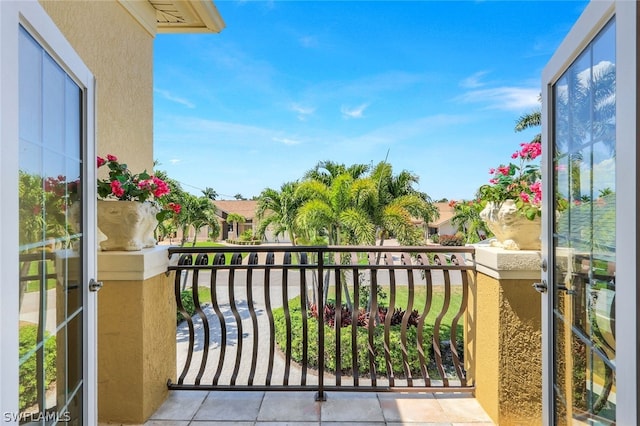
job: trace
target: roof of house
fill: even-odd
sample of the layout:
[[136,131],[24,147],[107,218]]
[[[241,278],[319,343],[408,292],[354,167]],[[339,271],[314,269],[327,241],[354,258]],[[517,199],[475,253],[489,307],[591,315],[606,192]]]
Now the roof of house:
[[216,207],[218,209],[224,213],[224,215],[220,214],[223,218],[229,214],[234,213],[242,215],[245,219],[250,220],[254,218],[257,206],[257,200],[214,200],[213,203]]
[[219,33],[225,26],[224,22],[212,0],[149,0],[145,1],[135,0],[120,0],[120,4],[127,9],[132,16],[151,34],[160,33]]
[[450,221],[455,214],[454,208],[450,206],[448,202],[439,202],[434,204],[438,210],[440,215],[439,218],[432,222],[429,222],[427,226],[436,228],[441,226]]

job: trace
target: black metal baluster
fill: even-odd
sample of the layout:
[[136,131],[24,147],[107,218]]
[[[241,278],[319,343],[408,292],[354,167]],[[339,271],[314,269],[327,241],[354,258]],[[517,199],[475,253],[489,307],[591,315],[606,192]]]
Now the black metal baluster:
[[265,380],[265,385],[270,386],[273,372],[275,345],[275,331],[273,313],[271,306],[270,294],[271,273],[272,267],[275,263],[275,256],[273,252],[269,252],[266,257],[265,266],[264,286],[265,308],[269,324],[269,350],[267,372]]
[[[221,310],[217,297],[217,275],[218,269],[214,268],[211,273],[210,290],[211,294],[212,306],[220,324],[220,351],[218,365],[211,384],[215,386],[217,385],[223,369],[226,354],[227,336],[226,320]],[[218,253],[214,256],[213,265],[216,266],[224,266],[226,263],[226,258],[224,253]]]
[[[195,379],[195,384],[199,385],[203,374],[206,368],[207,359],[209,353],[208,348],[210,344],[210,329],[209,322],[206,315],[203,311],[199,299],[199,289],[198,285],[199,277],[199,269],[194,269],[192,279],[192,294],[196,313],[201,318],[204,336],[203,337],[203,347],[201,363],[199,371]],[[204,253],[199,253],[196,258],[195,265],[208,265],[209,256]]]
[[[390,388],[395,385],[395,377],[393,365],[391,360],[390,333],[391,321],[394,313],[396,296],[396,288],[395,271],[390,268],[388,270],[390,285],[390,297],[388,306],[384,321],[384,353],[388,379]],[[385,253],[383,256],[385,265],[389,266],[393,265],[393,258],[392,253]]]
[[242,264],[242,257],[241,253],[234,253],[231,260],[231,267],[229,272],[228,291],[230,302],[230,308],[237,326],[237,332],[236,357],[233,371],[231,376],[230,383],[231,386],[235,385],[239,370],[242,356],[243,342],[243,333],[242,320],[239,314],[235,299],[235,273],[236,269],[234,266]]
[[253,299],[253,270],[252,266],[258,264],[258,255],[255,251],[249,255],[247,265],[248,265],[247,272],[246,286],[247,292],[247,302],[253,329],[252,356],[250,370],[248,380],[248,385],[252,387],[258,358],[258,322]]
[[[407,306],[401,322],[401,346],[403,363],[403,367],[407,380],[407,386],[412,387],[413,385],[413,380],[408,357],[407,338],[407,334],[408,322],[412,313],[415,293],[413,271],[408,268],[403,270],[407,272],[408,297]],[[403,253],[401,256],[401,264],[404,266],[411,266],[411,259],[408,253]]]
[[417,260],[419,265],[427,267],[420,271],[424,274],[425,282],[425,305],[419,319],[417,329],[417,348],[420,361],[420,366],[424,382],[426,387],[431,386],[431,380],[427,368],[427,358],[424,352],[424,323],[430,311],[432,302],[432,289],[433,285],[432,280],[431,269],[428,269],[429,261],[427,254],[425,253],[418,256]]
[[[188,313],[183,305],[181,295],[183,269],[177,269],[175,272],[175,276],[174,289],[178,312],[180,312],[187,322],[189,333],[189,340],[187,354],[184,367],[178,379],[178,384],[183,384],[191,363],[194,348],[195,338],[195,333],[192,319],[190,314]],[[179,257],[178,266],[187,266],[192,265],[193,259],[191,254],[184,254]]]

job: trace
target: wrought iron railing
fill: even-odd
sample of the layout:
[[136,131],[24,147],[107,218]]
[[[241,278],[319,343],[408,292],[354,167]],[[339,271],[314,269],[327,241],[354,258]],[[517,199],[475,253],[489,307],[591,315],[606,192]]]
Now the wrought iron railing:
[[324,399],[324,390],[387,390],[420,391],[449,388],[458,391],[473,390],[464,365],[463,323],[468,301],[469,283],[475,272],[474,248],[468,247],[362,247],[231,246],[223,247],[171,248],[169,252],[172,259],[168,272],[175,271],[175,292],[178,312],[182,319],[177,326],[178,362],[177,383],[169,383],[170,389],[277,390],[318,390],[318,399]]

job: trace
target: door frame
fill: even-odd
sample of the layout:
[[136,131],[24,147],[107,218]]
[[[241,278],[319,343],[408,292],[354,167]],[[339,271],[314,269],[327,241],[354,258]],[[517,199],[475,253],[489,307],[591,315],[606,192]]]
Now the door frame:
[[[637,78],[638,72],[638,39],[637,26],[639,9],[636,2],[607,0],[591,2],[557,50],[543,71],[542,78],[542,132],[543,154],[542,164],[543,182],[543,204],[546,208],[542,223],[542,264],[551,265],[550,256],[553,243],[553,231],[550,221],[553,203],[553,179],[551,142],[553,134],[553,110],[551,106],[553,85],[614,15],[616,19],[616,87],[623,89],[616,92],[616,191],[621,208],[616,208],[616,283],[616,336],[625,336],[616,341],[616,370],[624,373],[616,376],[616,424],[637,424],[640,418],[638,414],[640,379],[637,362],[639,321],[637,309],[639,301],[637,265],[638,243],[638,221],[636,215],[639,200],[636,191],[640,186],[640,176],[636,171],[639,116]],[[543,420],[545,424],[554,424],[553,374],[553,310],[555,294],[553,268],[543,268],[542,275],[550,289],[542,296]]]
[[[17,205],[18,201],[18,149],[19,131],[18,102],[19,94],[18,43],[19,25],[26,29],[83,90],[83,177],[86,182],[95,182],[96,177],[95,156],[95,78],[40,4],[33,1],[0,1],[0,172],[0,198],[2,205],[0,212],[0,227],[2,238],[0,246],[0,274],[3,278],[0,289],[0,342],[15,342],[11,345],[4,344],[0,355],[0,410],[3,416],[2,421],[8,424],[17,423],[10,418],[18,414],[18,352],[19,297],[17,285],[9,285],[19,281],[18,236],[19,221]],[[97,275],[96,224],[96,186],[87,184],[83,187],[83,227],[84,239],[83,254],[85,261],[83,272],[83,339],[84,343],[83,366],[84,393],[83,424],[97,424],[97,306],[96,293],[87,291],[89,280]]]

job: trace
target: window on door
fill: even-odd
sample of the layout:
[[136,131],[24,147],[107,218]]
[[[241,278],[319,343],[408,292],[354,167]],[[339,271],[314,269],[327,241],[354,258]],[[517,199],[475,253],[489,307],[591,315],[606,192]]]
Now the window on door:
[[82,255],[84,240],[82,225],[83,186],[82,175],[82,138],[83,93],[80,87],[31,35],[22,26],[19,31],[19,237],[19,345],[19,405],[21,422],[82,424],[83,414],[83,324],[84,320]]
[[555,205],[553,243],[554,282],[553,323],[554,336],[553,385],[556,424],[613,424],[616,418],[616,364],[615,306],[616,284],[616,86],[615,21],[611,20],[553,86],[554,132],[553,144],[554,160],[554,189],[558,195],[568,201],[568,208],[560,213]]

